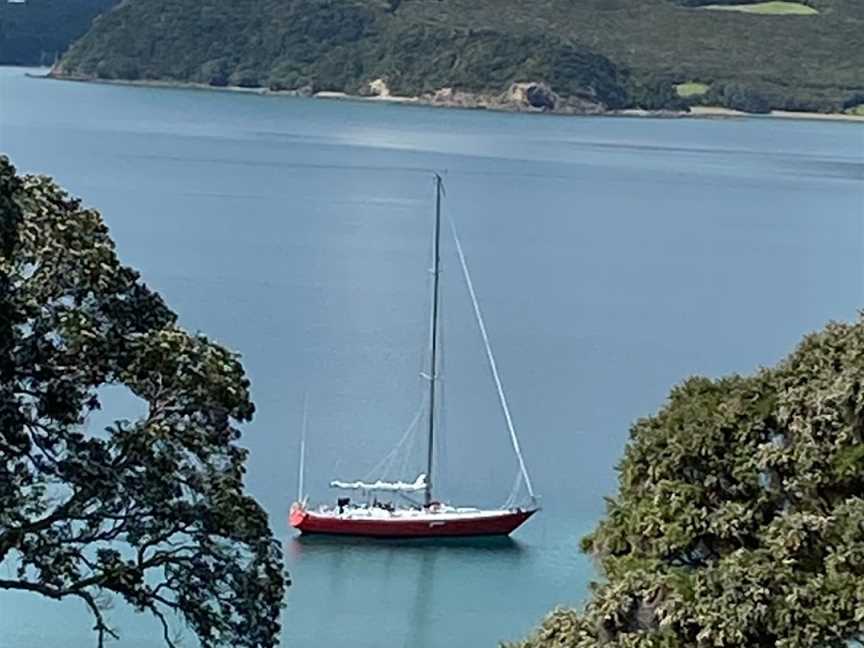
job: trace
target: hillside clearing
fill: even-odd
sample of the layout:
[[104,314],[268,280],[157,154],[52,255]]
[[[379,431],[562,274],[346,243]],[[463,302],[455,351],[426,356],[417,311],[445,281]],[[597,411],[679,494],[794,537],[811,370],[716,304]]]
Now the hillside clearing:
[[676,85],[675,88],[678,95],[684,98],[703,95],[707,93],[709,89],[709,85],[699,82],[691,81]]
[[744,13],[767,15],[814,15],[820,13],[815,9],[807,5],[799,3],[780,0],[764,2],[754,4],[740,5],[705,5],[701,9],[710,10],[734,11]]

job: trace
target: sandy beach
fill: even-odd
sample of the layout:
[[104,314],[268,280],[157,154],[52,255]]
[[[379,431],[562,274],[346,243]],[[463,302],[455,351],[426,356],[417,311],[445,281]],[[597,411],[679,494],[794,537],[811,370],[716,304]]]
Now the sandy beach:
[[[217,86],[200,83],[154,80],[131,80],[103,79],[53,75],[49,71],[45,74],[26,74],[31,78],[156,88],[190,89],[250,94],[272,97],[307,97],[324,100],[357,101],[427,106],[431,107],[492,110],[498,112],[520,112],[553,115],[581,116],[577,113],[564,113],[526,108],[495,106],[470,106],[460,102],[434,101],[427,97],[415,97],[384,94],[365,96],[333,91],[310,93],[295,90],[287,91],[276,91],[261,87]],[[864,123],[864,116],[841,113],[796,112],[775,110],[764,114],[748,113],[721,107],[694,106],[688,111],[651,111],[639,109],[630,109],[593,113],[587,116],[718,119],[723,118],[767,118],[841,121]]]

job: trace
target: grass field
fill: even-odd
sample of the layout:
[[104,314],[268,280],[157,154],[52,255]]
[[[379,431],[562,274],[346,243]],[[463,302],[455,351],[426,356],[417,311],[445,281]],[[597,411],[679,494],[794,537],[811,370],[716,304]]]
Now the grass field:
[[846,110],[846,113],[851,115],[864,117],[864,104],[860,104],[860,105],[852,107]]
[[675,86],[678,95],[685,98],[704,95],[708,91],[709,86],[705,84],[693,81],[682,83]]
[[800,3],[778,0],[753,4],[737,5],[705,5],[701,9],[713,10],[735,11],[745,13],[769,15],[812,15],[820,13],[814,8]]

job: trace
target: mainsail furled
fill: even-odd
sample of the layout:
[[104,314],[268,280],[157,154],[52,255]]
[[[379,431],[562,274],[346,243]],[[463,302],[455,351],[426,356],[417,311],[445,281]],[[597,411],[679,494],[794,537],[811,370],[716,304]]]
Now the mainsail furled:
[[420,474],[413,483],[408,483],[400,481],[392,482],[379,480],[371,483],[359,481],[352,482],[334,481],[330,481],[330,487],[338,489],[347,490],[371,492],[395,492],[412,493],[425,491],[427,483],[425,474]]

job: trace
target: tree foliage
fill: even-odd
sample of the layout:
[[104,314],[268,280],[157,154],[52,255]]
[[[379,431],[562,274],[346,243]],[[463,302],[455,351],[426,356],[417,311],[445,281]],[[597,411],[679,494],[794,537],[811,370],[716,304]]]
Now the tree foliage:
[[4,0],[0,5],[0,65],[51,65],[59,55],[63,53],[72,42],[81,36],[89,29],[94,18],[114,5],[119,0],[28,0],[24,2],[8,2]]
[[[193,629],[203,646],[264,647],[275,645],[285,581],[280,552],[262,508],[244,492],[245,450],[238,446],[238,422],[248,421],[253,413],[248,381],[235,355],[201,335],[191,335],[177,326],[175,314],[120,261],[99,213],[83,208],[46,177],[18,177],[7,159],[0,157],[0,316],[0,585],[0,589],[29,591],[55,599],[76,598],[84,602],[94,617],[99,646],[114,632],[102,608],[107,598],[120,598],[139,611],[151,613],[163,623],[166,644],[172,645],[171,620],[173,615]],[[88,416],[100,407],[100,388],[123,385],[146,404],[146,415],[136,420],[119,420],[102,433],[87,428]]]
[[773,107],[777,107],[777,103],[773,103],[769,99],[758,92],[744,85],[735,83],[717,84],[713,85],[702,101],[711,105],[717,105],[740,111],[752,113],[769,113]]
[[593,596],[583,611],[557,610],[522,648],[584,648],[597,646],[649,648],[770,646],[780,648],[844,648],[864,642],[864,318],[853,324],[834,324],[806,338],[786,361],[751,377],[691,378],[673,390],[668,403],[657,415],[636,422],[619,469],[619,493],[609,500],[607,514],[582,546],[599,561],[605,581],[593,586]]

